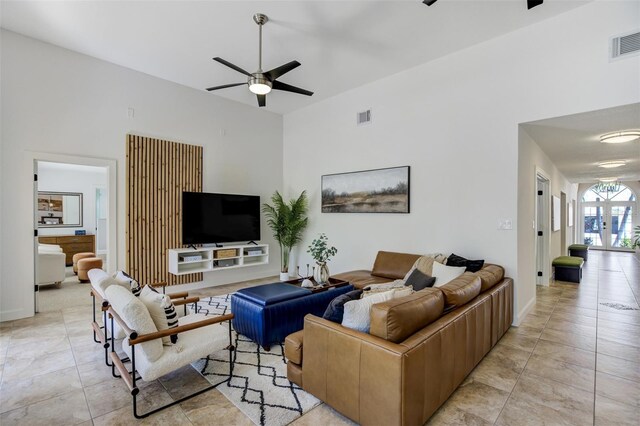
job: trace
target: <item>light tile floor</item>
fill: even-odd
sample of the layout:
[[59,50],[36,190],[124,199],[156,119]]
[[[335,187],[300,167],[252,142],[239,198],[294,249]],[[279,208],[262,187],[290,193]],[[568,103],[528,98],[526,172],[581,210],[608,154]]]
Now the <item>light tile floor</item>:
[[[538,287],[536,305],[520,326],[508,332],[429,422],[433,425],[539,425],[640,425],[640,263],[632,254],[591,252],[581,285],[559,282],[547,287]],[[130,395],[120,379],[113,379],[103,362],[103,353],[92,340],[89,326],[90,300],[87,296],[85,304],[39,314],[31,318],[0,324],[0,425],[65,425],[164,424],[210,424],[251,425],[250,421],[216,389],[141,421],[137,421],[132,417]],[[208,384],[194,369],[186,367],[160,380],[144,385],[143,410],[185,395]],[[294,425],[339,425],[352,423],[323,404],[298,419]],[[201,290],[201,296],[223,294],[273,279]],[[617,303],[636,310],[621,310]]]

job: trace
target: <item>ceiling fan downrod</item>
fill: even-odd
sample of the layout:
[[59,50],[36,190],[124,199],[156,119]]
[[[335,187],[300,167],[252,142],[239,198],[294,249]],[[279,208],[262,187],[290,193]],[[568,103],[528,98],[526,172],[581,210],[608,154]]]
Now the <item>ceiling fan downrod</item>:
[[269,21],[266,15],[260,13],[256,13],[253,17],[254,20],[259,27],[259,60],[258,73],[262,73],[262,26]]

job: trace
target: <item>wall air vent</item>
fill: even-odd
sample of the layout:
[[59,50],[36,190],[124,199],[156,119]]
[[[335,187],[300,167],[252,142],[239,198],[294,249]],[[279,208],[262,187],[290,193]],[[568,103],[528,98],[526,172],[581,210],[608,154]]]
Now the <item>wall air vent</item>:
[[371,109],[368,109],[368,110],[360,112],[357,113],[357,125],[359,126],[369,124],[371,123]]
[[617,37],[611,39],[611,59],[616,59],[632,55],[637,55],[640,51],[640,32],[635,32],[633,33]]

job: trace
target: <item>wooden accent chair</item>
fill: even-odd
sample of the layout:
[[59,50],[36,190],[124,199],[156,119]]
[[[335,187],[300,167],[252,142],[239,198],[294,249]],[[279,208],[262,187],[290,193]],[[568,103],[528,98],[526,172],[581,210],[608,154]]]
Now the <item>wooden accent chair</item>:
[[[111,324],[115,321],[126,334],[122,344],[122,349],[129,356],[123,361],[115,351],[113,333],[111,337],[111,349],[112,373],[114,377],[121,377],[132,395],[133,413],[136,418],[140,419],[210,390],[231,379],[233,372],[233,353],[231,321],[234,314],[230,314],[214,317],[208,317],[202,314],[190,314],[179,318],[179,325],[174,328],[158,331],[145,304],[124,287],[113,285],[106,288],[106,295],[110,303],[107,311]],[[215,352],[224,349],[229,350],[229,376],[220,382],[180,399],[142,414],[138,413],[137,396],[141,390],[137,387],[138,374],[143,381],[152,381]],[[177,341],[171,345],[163,345],[162,338],[177,335]],[[129,359],[131,363],[131,371],[127,370],[124,364]],[[222,322],[228,322],[228,328],[223,326]]]
[[[105,364],[110,367],[112,366],[109,354],[109,348],[113,339],[121,339],[125,337],[125,332],[117,325],[110,330],[112,340],[109,335],[107,312],[110,306],[105,293],[106,289],[112,285],[118,285],[131,291],[130,283],[121,280],[119,281],[111,276],[101,269],[93,269],[88,272],[89,280],[91,284],[91,289],[90,294],[92,298],[92,320],[91,324],[93,331],[93,336],[94,342],[102,345],[105,351]],[[188,312],[187,305],[191,303],[195,303],[199,301],[200,297],[190,297],[188,292],[179,292],[170,294],[169,295],[172,301],[175,306],[183,306],[185,316]],[[96,310],[96,303],[99,303],[103,318],[103,327],[97,323]],[[155,288],[162,287],[164,293],[167,284],[163,282],[148,284]]]

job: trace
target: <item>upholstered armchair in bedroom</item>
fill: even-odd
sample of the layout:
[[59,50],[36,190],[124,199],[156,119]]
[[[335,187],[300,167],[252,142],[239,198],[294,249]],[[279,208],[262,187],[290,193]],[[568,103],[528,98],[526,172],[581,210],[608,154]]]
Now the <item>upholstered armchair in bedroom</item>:
[[41,285],[60,284],[65,278],[65,255],[60,247],[56,245],[43,244],[39,244],[38,247],[36,275],[36,284]]

